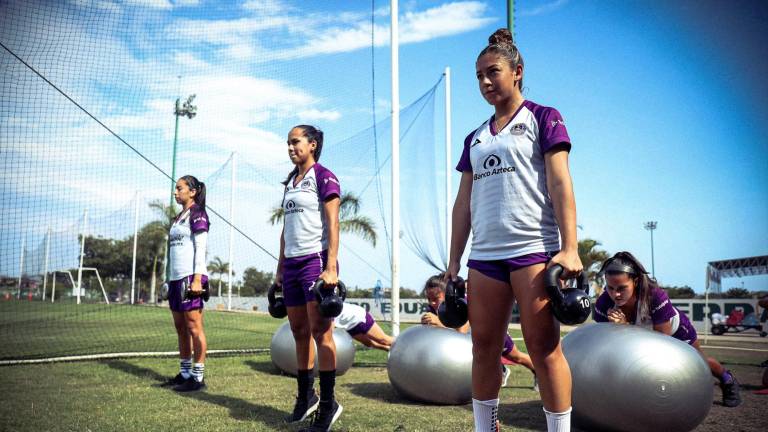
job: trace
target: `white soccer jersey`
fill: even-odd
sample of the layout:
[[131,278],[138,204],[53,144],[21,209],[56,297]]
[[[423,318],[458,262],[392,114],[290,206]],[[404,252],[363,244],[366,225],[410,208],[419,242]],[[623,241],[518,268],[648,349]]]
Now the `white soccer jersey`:
[[560,144],[570,150],[570,141],[561,115],[554,108],[544,107],[525,100],[509,122],[497,133],[493,117],[467,136],[461,158],[456,168],[460,171],[473,173],[471,201],[471,221],[473,237],[470,259],[479,260],[507,259],[532,253],[556,251],[560,249],[560,237],[552,203],[548,193],[544,154]]
[[340,315],[333,319],[336,327],[347,331],[351,330],[358,325],[366,322],[366,311],[363,307],[349,303],[343,303],[343,307]]
[[193,274],[207,275],[205,242],[195,241],[193,236],[206,236],[210,226],[208,216],[205,210],[194,204],[193,206],[182,212],[172,224],[169,234],[169,243],[170,247],[169,280],[178,280]]
[[283,201],[284,217],[284,236],[285,244],[284,253],[287,258],[297,257],[319,252],[328,248],[328,238],[327,225],[323,208],[323,203],[332,196],[341,196],[339,181],[331,171],[316,162],[308,171],[300,182],[294,186],[294,176],[290,179],[285,189]]

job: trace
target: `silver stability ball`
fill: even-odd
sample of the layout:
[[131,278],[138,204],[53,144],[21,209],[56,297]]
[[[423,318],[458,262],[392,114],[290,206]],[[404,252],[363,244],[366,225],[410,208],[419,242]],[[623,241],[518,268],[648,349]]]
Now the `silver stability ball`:
[[587,430],[599,430],[633,432],[658,431],[691,431],[705,419],[711,407],[713,398],[713,379],[707,364],[696,349],[686,343],[661,333],[635,326],[606,323],[594,323],[582,326],[568,334],[562,341],[562,349],[570,367],[573,381],[572,400],[574,426]]
[[[289,322],[282,324],[273,335],[270,347],[270,352],[273,364],[283,372],[293,376],[297,375],[297,364],[295,343]],[[341,329],[335,328],[333,332],[333,336],[336,347],[336,372],[337,376],[343,375],[353,364],[355,355],[355,349],[352,338],[345,330]],[[317,372],[319,363],[317,360],[317,348],[315,343],[315,371]]]
[[471,336],[462,334],[452,329],[418,325],[407,329],[398,336],[391,348],[387,364],[389,380],[398,393],[407,398],[418,401],[438,404],[457,405],[469,403],[472,397],[472,345]]

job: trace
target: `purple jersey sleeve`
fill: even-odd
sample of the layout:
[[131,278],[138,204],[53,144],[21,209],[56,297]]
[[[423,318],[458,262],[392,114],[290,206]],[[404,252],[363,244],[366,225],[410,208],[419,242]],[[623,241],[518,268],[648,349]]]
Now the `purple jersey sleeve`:
[[325,201],[334,196],[341,196],[340,184],[336,176],[329,170],[316,163],[316,177],[318,192],[321,201]]
[[539,142],[542,154],[544,154],[548,152],[558,145],[564,145],[566,150],[570,151],[571,145],[570,139],[567,132],[563,118],[559,112],[554,108],[537,105],[531,103],[530,109],[532,110],[536,119],[539,129]]
[[676,308],[673,306],[668,296],[664,290],[660,288],[654,287],[651,292],[650,297],[650,303],[649,312],[651,316],[651,320],[654,325],[665,323],[674,317],[677,312]]
[[210,226],[209,218],[206,211],[202,208],[196,205],[190,209],[190,228],[192,233],[207,232]]
[[594,307],[593,316],[593,320],[596,322],[608,322],[607,314],[609,309],[613,307],[614,303],[606,291],[604,291],[597,300]]
[[470,133],[464,140],[464,145],[463,150],[459,162],[456,167],[456,170],[460,172],[473,172],[471,164],[469,152],[470,152],[470,142],[472,138],[476,132],[476,130]]

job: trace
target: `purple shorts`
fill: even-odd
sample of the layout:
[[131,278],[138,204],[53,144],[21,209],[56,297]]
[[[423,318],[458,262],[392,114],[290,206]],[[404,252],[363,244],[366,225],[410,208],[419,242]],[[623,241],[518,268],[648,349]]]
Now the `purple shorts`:
[[[169,282],[169,288],[168,297],[169,307],[172,311],[179,312],[185,312],[199,309],[203,309],[204,302],[201,296],[185,299],[185,287],[193,282],[194,274],[181,279]],[[203,275],[201,280],[203,287],[208,286],[208,277]]]
[[502,355],[506,355],[512,351],[514,347],[514,343],[511,337],[507,334],[506,333],[504,340]]
[[509,283],[509,273],[531,265],[546,263],[559,252],[558,251],[552,252],[534,253],[512,258],[500,260],[491,260],[487,261],[470,259],[467,264],[467,267],[478,271],[484,275],[502,282]]
[[358,334],[364,334],[368,332],[371,328],[375,322],[374,319],[370,313],[366,312],[365,322],[360,323],[348,331],[349,336],[354,336]]
[[[283,292],[285,304],[288,307],[302,306],[311,301],[315,301],[315,296],[312,287],[326,266],[328,253],[324,251],[310,254],[298,257],[286,258],[283,264]],[[337,273],[339,267],[337,261]]]

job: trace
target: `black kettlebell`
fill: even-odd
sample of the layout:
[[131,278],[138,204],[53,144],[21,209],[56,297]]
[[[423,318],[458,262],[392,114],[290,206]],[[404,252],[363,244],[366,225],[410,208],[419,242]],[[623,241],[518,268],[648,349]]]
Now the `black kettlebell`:
[[[318,309],[321,315],[326,318],[334,318],[340,315],[343,307],[343,303],[346,297],[347,293],[345,285],[341,280],[337,281],[336,290],[329,290],[325,289],[325,284],[322,279],[318,279],[315,283],[312,288],[317,300],[318,305]],[[335,294],[337,290],[339,294]]]
[[284,300],[283,296],[276,297],[276,291],[281,290],[281,287],[274,283],[270,287],[268,291],[268,310],[270,315],[275,318],[281,319],[287,316],[287,309]]
[[458,328],[464,325],[468,320],[468,307],[466,299],[466,283],[461,277],[457,277],[457,281],[449,280],[446,284],[445,295],[445,299],[438,308],[438,317],[444,326],[452,328]]
[[577,282],[577,288],[560,289],[560,277],[563,271],[563,267],[555,263],[545,271],[545,286],[550,299],[553,315],[562,323],[568,325],[574,325],[583,323],[590,315],[592,311],[592,307],[591,300],[589,296],[589,281],[586,272],[581,272],[578,277]]
[[202,297],[203,301],[208,301],[210,297],[210,293],[208,284],[202,284],[202,291],[196,293],[191,290],[191,283],[187,282],[185,278],[184,285],[184,291],[185,299],[189,299],[197,297]]

